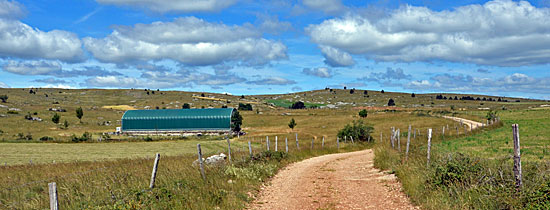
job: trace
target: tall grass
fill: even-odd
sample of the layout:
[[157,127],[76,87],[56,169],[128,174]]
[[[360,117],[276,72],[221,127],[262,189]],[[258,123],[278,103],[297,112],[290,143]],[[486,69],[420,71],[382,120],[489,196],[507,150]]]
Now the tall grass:
[[[515,181],[512,168],[513,162],[510,155],[499,158],[484,158],[446,149],[439,150],[437,146],[432,146],[431,163],[427,164],[425,141],[414,141],[408,161],[404,161],[404,153],[400,153],[386,144],[379,144],[375,146],[375,167],[393,172],[401,181],[404,191],[414,203],[428,209],[550,209],[550,163],[541,161],[523,161],[523,186],[519,190],[515,188]],[[433,144],[436,145],[467,138],[463,136],[442,138],[438,135],[434,135]],[[502,123],[472,132],[472,136],[478,135],[483,132],[490,132],[501,127]]]
[[[154,190],[149,190],[148,186],[153,164],[153,153],[150,158],[124,159],[111,161],[7,166],[0,167],[0,200],[0,209],[45,209],[49,206],[47,182],[57,182],[60,207],[64,209],[216,209],[236,209],[243,208],[253,199],[261,184],[271,177],[282,167],[296,161],[315,156],[331,153],[360,150],[373,146],[365,143],[347,144],[342,143],[340,150],[327,146],[322,150],[318,144],[313,150],[308,147],[298,150],[293,147],[289,153],[259,150],[255,151],[254,157],[250,158],[248,151],[232,151],[233,158],[231,163],[227,162],[217,165],[206,166],[206,180],[202,180],[198,167],[192,163],[198,158],[190,154],[178,156],[161,156]],[[211,155],[215,151],[205,151],[206,155]]]

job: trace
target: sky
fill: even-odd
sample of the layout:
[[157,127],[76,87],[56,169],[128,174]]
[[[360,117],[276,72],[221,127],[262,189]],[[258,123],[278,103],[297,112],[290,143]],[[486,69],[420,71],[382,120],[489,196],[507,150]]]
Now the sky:
[[24,88],[32,87],[83,88],[141,88],[226,93],[238,95],[284,93],[330,88],[350,88],[421,93],[460,93],[532,98],[550,100],[550,0],[520,1],[503,0],[483,1],[468,0],[462,1],[423,0],[409,1],[367,0],[360,1],[318,0],[288,1],[284,0],[83,0],[0,0],[0,87]]

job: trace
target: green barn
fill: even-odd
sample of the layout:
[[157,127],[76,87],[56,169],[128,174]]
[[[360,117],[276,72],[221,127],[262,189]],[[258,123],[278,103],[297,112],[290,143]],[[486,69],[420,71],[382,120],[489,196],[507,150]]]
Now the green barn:
[[[238,114],[238,110],[231,108],[218,108],[214,109],[171,109],[149,110],[127,110],[122,117],[122,124],[121,129],[122,133],[143,134],[189,134],[208,133],[212,134],[217,133],[228,133],[234,131],[236,117],[233,116]],[[237,126],[240,128],[240,121]]]

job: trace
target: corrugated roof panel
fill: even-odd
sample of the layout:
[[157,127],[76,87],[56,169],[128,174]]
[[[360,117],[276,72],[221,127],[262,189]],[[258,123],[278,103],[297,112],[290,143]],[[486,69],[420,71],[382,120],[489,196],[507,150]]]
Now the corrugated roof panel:
[[161,131],[170,130],[180,131],[201,130],[230,130],[231,116],[235,109],[229,108],[218,108],[216,109],[173,109],[151,110],[130,110],[126,111],[122,118],[122,131],[153,131],[157,130]]

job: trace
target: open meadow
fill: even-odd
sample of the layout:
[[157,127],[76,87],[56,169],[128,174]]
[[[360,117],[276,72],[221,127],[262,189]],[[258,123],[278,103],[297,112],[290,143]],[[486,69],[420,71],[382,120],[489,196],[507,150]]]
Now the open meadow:
[[[206,209],[215,208],[228,209],[243,208],[254,199],[260,185],[289,163],[324,154],[357,150],[375,147],[377,154],[374,165],[397,175],[414,203],[429,209],[441,208],[450,209],[462,205],[466,207],[502,207],[502,205],[490,205],[484,199],[481,205],[473,205],[477,201],[465,199],[469,194],[458,194],[461,200],[450,199],[456,194],[446,194],[444,188],[427,188],[422,185],[432,179],[429,175],[438,174],[438,167],[446,167],[445,154],[461,153],[488,161],[506,159],[502,162],[509,165],[512,145],[510,123],[519,123],[526,171],[534,173],[530,162],[544,162],[548,154],[549,132],[544,129],[550,122],[548,109],[540,109],[549,102],[533,100],[505,98],[511,102],[434,99],[437,94],[418,94],[414,97],[407,93],[394,93],[356,90],[352,95],[348,90],[321,90],[282,95],[236,96],[217,94],[168,91],[136,90],[80,90],[38,89],[36,95],[22,89],[0,89],[10,96],[8,103],[2,103],[5,111],[1,119],[0,150],[0,205],[7,208],[22,209],[46,208],[47,204],[47,182],[57,181],[61,207],[70,209],[79,208],[126,209],[191,208]],[[197,143],[201,144],[204,156],[228,152],[225,136],[167,136],[148,139],[144,136],[110,135],[120,123],[120,118],[126,109],[170,109],[179,108],[186,102],[194,108],[237,107],[239,103],[251,103],[254,111],[242,111],[244,136],[231,138],[233,160],[231,164],[207,167],[206,181],[202,181],[199,169],[191,163],[197,159]],[[337,149],[336,135],[346,125],[360,120],[373,127],[371,135],[374,143],[362,143],[340,140],[340,149]],[[487,110],[497,110],[501,123],[471,131],[456,121],[443,118],[442,115],[455,116],[484,123]],[[428,128],[434,128],[433,149],[434,163],[441,166],[425,168],[425,153]],[[150,191],[147,187],[155,153],[161,154],[156,187]],[[322,106],[315,109],[288,109],[286,103],[273,103],[273,100],[301,101]],[[401,130],[400,152],[388,146],[392,126]],[[411,136],[410,161],[403,161],[409,124],[415,132]],[[79,136],[88,131],[93,137],[85,142],[71,143],[71,135]],[[534,178],[527,176],[527,186],[543,183],[548,172]],[[68,121],[68,127],[50,121],[55,112],[61,115],[61,122]],[[82,124],[74,113],[79,106],[84,109]],[[24,114],[41,117],[42,121],[25,120]],[[254,158],[249,158],[247,141],[251,141]],[[523,205],[524,201],[514,202],[507,200],[504,206]],[[357,112],[365,108],[369,115],[362,119]],[[289,143],[289,153],[283,152],[285,138]],[[292,129],[287,125],[292,118],[298,124]],[[492,171],[494,163],[479,166]],[[386,106],[390,98],[395,100],[396,106]],[[48,111],[50,108],[62,108],[67,112]],[[273,152],[276,136],[278,140],[278,152]],[[271,152],[267,152],[266,138],[269,138]],[[443,126],[447,128],[445,136],[440,136]],[[17,113],[8,113],[10,108],[18,108]],[[296,134],[299,140],[300,150],[295,143]],[[47,140],[40,140],[42,136],[53,137]],[[433,194],[437,200],[428,198]]]

